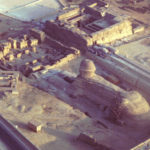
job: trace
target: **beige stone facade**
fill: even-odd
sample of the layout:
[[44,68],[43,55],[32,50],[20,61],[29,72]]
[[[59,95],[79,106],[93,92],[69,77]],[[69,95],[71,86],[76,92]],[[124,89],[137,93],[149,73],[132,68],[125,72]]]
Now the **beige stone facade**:
[[[104,44],[113,42],[116,40],[124,38],[129,36],[133,34],[132,22],[131,22],[129,17],[127,16],[117,16],[112,14],[106,13],[103,17],[101,7],[97,5],[93,5],[92,7],[88,6],[82,9],[78,7],[76,8],[65,10],[64,13],[60,14],[55,21],[47,21],[46,23],[45,32],[53,38],[63,42],[64,43],[74,47],[79,48],[78,46],[80,45],[80,49],[84,51],[84,48],[85,50],[87,46],[90,46],[96,43],[99,44]],[[92,14],[94,13],[95,15]]]

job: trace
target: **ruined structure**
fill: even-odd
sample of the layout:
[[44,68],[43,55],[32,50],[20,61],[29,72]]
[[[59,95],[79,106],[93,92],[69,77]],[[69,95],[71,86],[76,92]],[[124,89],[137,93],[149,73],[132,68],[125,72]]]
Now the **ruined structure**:
[[[14,70],[22,72],[25,76],[29,76],[32,72],[33,73],[43,70],[48,70],[55,67],[60,64],[63,64],[73,59],[78,55],[80,54],[80,51],[72,47],[71,48],[64,45],[48,37],[46,39],[46,36],[44,32],[40,30],[36,29],[30,29],[28,34],[22,35],[22,38],[19,37],[14,39],[12,38],[8,38],[8,41],[1,41],[0,46],[0,59],[1,57],[0,64],[1,68],[5,69],[6,70]],[[44,46],[47,45],[49,46]]]
[[117,16],[109,13],[105,10],[106,8],[101,6],[99,3],[95,3],[86,6],[83,8],[71,8],[69,9],[64,11],[63,13],[59,15],[55,21],[47,21],[46,24],[45,28],[45,32],[52,37],[69,45],[78,48],[80,47],[81,50],[85,50],[86,47],[89,46],[93,45],[95,43],[101,44],[110,43],[118,39],[121,39],[128,36],[132,35],[132,24],[128,16]]
[[[1,37],[0,46],[0,111],[9,121],[41,150],[61,149],[62,150],[130,150],[149,149],[149,140],[137,145],[142,141],[149,137],[150,113],[150,83],[150,72],[133,63],[136,60],[145,64],[150,65],[149,50],[144,50],[149,48],[150,44],[150,23],[148,22],[150,10],[148,5],[142,5],[138,7],[127,5],[118,0],[110,1],[102,0],[91,1],[93,0],[51,0],[43,5],[43,0],[29,0],[30,2],[23,0],[18,3],[18,7],[12,8],[8,1],[4,1],[10,8],[11,12],[4,11],[7,15],[11,13],[15,16],[15,9],[17,8],[17,15],[24,16],[36,15],[36,19],[29,22],[16,20],[13,23],[13,18],[7,17],[5,20],[5,15],[0,15],[0,33]],[[147,11],[146,21],[143,21],[142,16],[138,11],[145,13]],[[59,11],[56,12],[54,5],[56,1],[60,4]],[[138,52],[138,58],[133,59],[129,56]],[[34,9],[39,10],[37,14],[33,13]],[[25,142],[20,141],[21,145],[26,146]],[[49,16],[50,9],[54,14]],[[43,14],[47,15],[42,18],[38,18]],[[16,134],[16,142],[20,140]],[[116,47],[115,49],[107,45],[112,45]],[[3,131],[2,125],[0,125],[0,131]],[[136,47],[138,44],[142,52]],[[3,31],[4,25],[8,26]],[[128,57],[131,61],[121,56]],[[118,47],[118,54],[115,52]],[[131,50],[133,45],[134,52]],[[3,9],[3,3],[0,9]],[[6,134],[10,135],[8,130]],[[137,13],[133,13],[136,9]],[[33,133],[41,131],[43,132],[37,133]],[[8,141],[4,133],[7,143]],[[49,21],[44,20],[49,18]]]
[[133,117],[137,117],[149,113],[150,108],[149,105],[145,99],[138,92],[134,91],[126,91],[106,80],[100,76],[96,74],[95,73],[95,67],[92,61],[88,59],[87,59],[82,62],[81,61],[80,69],[80,73],[73,83],[72,83],[70,87],[69,87],[71,95],[76,98],[82,96],[86,97],[89,101],[90,100],[97,105],[100,105],[104,107],[110,112],[110,115],[115,115],[116,119],[121,119],[128,116]]
[[18,86],[19,72],[11,71],[0,71],[0,92],[5,92],[3,93],[7,92],[11,92],[13,94],[18,94],[18,88],[17,84]]

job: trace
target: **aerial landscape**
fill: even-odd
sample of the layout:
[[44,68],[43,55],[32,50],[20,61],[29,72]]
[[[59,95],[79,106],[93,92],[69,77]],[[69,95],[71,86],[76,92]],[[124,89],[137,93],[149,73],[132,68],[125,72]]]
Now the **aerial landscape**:
[[13,0],[0,0],[0,150],[150,150],[150,0]]

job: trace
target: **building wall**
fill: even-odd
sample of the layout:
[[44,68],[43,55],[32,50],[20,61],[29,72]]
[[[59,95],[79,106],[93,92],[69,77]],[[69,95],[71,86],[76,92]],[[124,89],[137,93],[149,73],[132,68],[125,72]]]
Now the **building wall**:
[[53,22],[49,21],[46,22],[46,26],[45,31],[48,35],[57,40],[62,42],[68,46],[71,46],[81,50],[82,52],[86,51],[87,47],[93,45],[94,43],[103,44],[112,42],[118,39],[121,39],[130,35],[132,35],[132,25],[130,21],[126,20],[122,21],[120,21],[120,23],[115,24],[111,26],[110,27],[93,33],[88,35],[78,31],[80,30],[78,29],[68,29],[64,27],[62,27]]
[[80,8],[77,8],[73,9],[64,13],[59,15],[57,18],[59,20],[64,20],[69,18],[72,17],[76,16],[80,14]]
[[120,39],[126,37],[130,35],[132,35],[132,25],[130,21],[126,20],[123,21],[113,25],[108,28],[95,32],[91,34],[92,41],[98,43],[98,44],[102,44],[109,43],[118,39]]
[[51,38],[52,37],[46,37],[45,42],[51,47],[58,50],[60,49],[61,50],[68,51],[68,53],[78,53],[79,51],[79,50],[73,47],[69,47],[66,45],[65,45],[62,43],[56,40]]
[[74,32],[70,30],[63,27],[59,27],[56,23],[48,21],[47,20],[46,25],[45,32],[50,36],[55,39],[59,41],[60,41],[65,44],[69,47],[70,46],[71,48],[71,46],[81,50],[81,51],[85,51],[87,46],[87,42],[85,38]]

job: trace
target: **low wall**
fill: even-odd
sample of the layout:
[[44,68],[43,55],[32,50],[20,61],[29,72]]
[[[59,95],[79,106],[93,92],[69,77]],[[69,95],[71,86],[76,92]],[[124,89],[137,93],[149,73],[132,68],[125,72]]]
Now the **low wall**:
[[69,47],[65,45],[60,42],[55,40],[56,39],[52,39],[52,38],[47,36],[45,40],[46,44],[50,45],[50,47],[51,47],[58,50],[60,49],[61,50],[68,51],[68,53],[72,53],[76,54],[79,53],[79,50],[73,47]]
[[77,8],[73,9],[63,13],[64,14],[60,14],[57,18],[59,20],[64,20],[65,18],[65,20],[71,17],[76,16],[80,14],[80,8]]
[[70,61],[78,57],[79,55],[74,54],[70,54],[65,57],[57,61],[54,65],[48,65],[43,67],[47,70],[53,69],[57,67],[59,67],[66,64]]
[[55,69],[64,65],[70,62],[70,61],[75,59],[79,56],[81,55],[79,54],[68,54],[66,57],[62,58],[55,63],[56,64],[51,65],[47,65],[43,66],[43,70],[36,72],[30,74],[30,78],[33,79],[31,78],[38,79],[42,76],[42,75],[47,73],[49,70],[54,69]]

